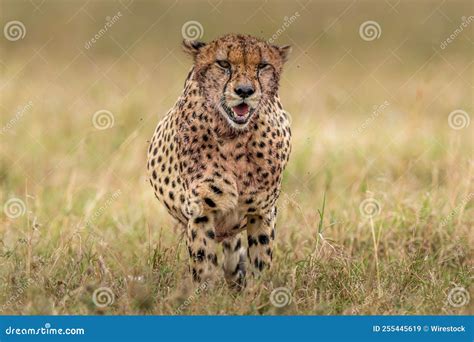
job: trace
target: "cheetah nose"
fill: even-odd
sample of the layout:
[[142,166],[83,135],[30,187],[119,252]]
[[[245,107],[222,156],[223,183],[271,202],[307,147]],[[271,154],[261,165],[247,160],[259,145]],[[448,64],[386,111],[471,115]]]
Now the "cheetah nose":
[[242,98],[246,98],[252,95],[255,91],[253,87],[251,86],[237,86],[234,90],[235,93]]

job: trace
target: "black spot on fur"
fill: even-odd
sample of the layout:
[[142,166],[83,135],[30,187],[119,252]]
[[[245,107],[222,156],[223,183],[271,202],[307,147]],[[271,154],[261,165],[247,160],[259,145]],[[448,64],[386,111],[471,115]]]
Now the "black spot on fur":
[[205,250],[203,249],[199,249],[196,254],[196,260],[199,262],[205,261],[204,260],[206,256]]
[[258,240],[260,243],[260,244],[264,245],[269,244],[269,239],[268,235],[264,234],[262,234],[258,236]]
[[211,261],[213,265],[217,266],[218,265],[217,256],[216,254],[210,254],[206,257],[209,258],[207,259]]
[[205,203],[210,207],[213,208],[217,207],[216,206],[215,202],[211,199],[206,197],[207,198],[204,198]]
[[248,238],[248,246],[250,247],[254,245],[258,245],[258,244],[257,240],[250,236]]
[[241,241],[239,238],[234,249],[234,251],[238,251],[240,249],[241,245]]
[[198,217],[193,221],[197,224],[202,223],[207,223],[209,220],[207,216],[201,216],[203,217]]
[[214,185],[210,185],[211,190],[215,193],[219,195],[223,193],[221,189]]

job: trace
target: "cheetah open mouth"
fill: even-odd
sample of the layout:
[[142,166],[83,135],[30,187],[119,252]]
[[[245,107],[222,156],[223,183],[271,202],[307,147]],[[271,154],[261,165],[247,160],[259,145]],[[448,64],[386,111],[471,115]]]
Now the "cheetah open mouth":
[[246,116],[249,112],[249,107],[246,103],[242,103],[238,105],[233,107],[232,108],[233,112],[239,117],[242,117]]
[[233,121],[239,124],[243,124],[247,122],[249,116],[250,110],[250,106],[246,103],[243,102],[238,105],[231,108],[234,115],[233,115],[232,119]]

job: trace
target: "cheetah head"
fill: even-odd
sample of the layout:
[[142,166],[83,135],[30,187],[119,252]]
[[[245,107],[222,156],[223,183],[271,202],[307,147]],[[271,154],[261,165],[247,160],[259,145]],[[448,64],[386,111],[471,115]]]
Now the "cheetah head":
[[226,120],[230,126],[236,129],[245,129],[251,118],[267,100],[271,100],[277,93],[283,65],[292,49],[288,46],[279,47],[247,35],[229,34],[208,43],[189,40],[183,40],[184,50],[194,58],[194,76],[207,102],[211,104]]

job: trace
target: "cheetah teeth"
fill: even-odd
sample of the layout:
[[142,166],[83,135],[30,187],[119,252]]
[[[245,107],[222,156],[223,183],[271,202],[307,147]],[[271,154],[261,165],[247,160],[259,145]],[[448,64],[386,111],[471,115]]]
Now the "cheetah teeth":
[[247,115],[249,112],[249,108],[248,104],[244,103],[242,103],[238,105],[233,107],[232,109],[235,114],[239,117],[243,117]]

